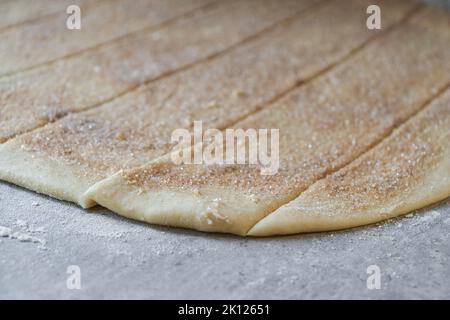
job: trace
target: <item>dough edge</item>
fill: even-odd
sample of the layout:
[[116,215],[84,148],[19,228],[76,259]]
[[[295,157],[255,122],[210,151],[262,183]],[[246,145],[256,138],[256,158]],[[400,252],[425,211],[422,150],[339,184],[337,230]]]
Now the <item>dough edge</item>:
[[48,157],[38,152],[33,152],[24,150],[19,142],[14,139],[0,145],[0,180],[8,182],[36,192],[50,196],[60,200],[72,202],[79,204],[83,208],[95,207],[96,203],[83,196],[85,192],[92,183],[88,177],[84,176],[82,168],[78,168],[65,164],[63,161]]
[[122,175],[121,171],[112,176],[95,184],[85,193],[86,201],[95,202],[122,216],[147,223],[191,229],[206,232],[228,233],[245,236],[250,228],[258,221],[276,208],[263,202],[254,202],[246,196],[233,190],[216,187],[202,187],[197,193],[190,190],[179,190],[163,189],[144,191],[135,186],[127,184]]
[[[448,150],[434,168],[418,183],[411,190],[408,194],[398,194],[383,205],[372,207],[367,210],[350,212],[334,211],[332,215],[327,213],[334,209],[331,207],[327,208],[326,212],[320,211],[312,213],[306,213],[294,208],[302,205],[302,200],[310,195],[315,193],[319,185],[324,180],[319,180],[297,198],[291,202],[279,208],[253,226],[248,233],[249,236],[265,236],[332,231],[353,228],[375,223],[400,216],[425,207],[443,200],[450,196],[450,150]],[[334,202],[339,202],[339,197],[333,199]]]

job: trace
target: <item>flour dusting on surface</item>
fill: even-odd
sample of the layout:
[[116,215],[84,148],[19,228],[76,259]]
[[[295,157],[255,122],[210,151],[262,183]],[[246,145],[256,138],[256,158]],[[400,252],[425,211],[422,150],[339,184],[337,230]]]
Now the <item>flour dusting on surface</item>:
[[39,243],[39,244],[44,246],[46,243],[46,241],[42,239],[33,236],[26,233],[19,232],[7,227],[1,226],[0,227],[0,237],[18,240],[18,241],[22,242],[26,242]]

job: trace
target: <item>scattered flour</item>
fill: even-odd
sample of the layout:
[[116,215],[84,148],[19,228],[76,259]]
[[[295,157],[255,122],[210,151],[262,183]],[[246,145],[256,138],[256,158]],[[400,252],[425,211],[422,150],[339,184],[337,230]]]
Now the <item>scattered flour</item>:
[[15,224],[16,225],[20,227],[28,227],[28,223],[26,221],[18,219]]
[[259,278],[253,281],[247,283],[246,286],[258,286],[262,285],[266,282],[266,278],[262,277],[260,278]]
[[1,226],[0,227],[0,237],[18,240],[18,241],[23,242],[27,242],[38,243],[42,245],[46,245],[46,241],[42,239],[35,237],[25,233],[15,231],[12,229],[7,227]]
[[415,225],[417,225],[429,223],[441,216],[440,212],[433,210],[428,213],[423,215],[418,215],[418,217],[414,224]]

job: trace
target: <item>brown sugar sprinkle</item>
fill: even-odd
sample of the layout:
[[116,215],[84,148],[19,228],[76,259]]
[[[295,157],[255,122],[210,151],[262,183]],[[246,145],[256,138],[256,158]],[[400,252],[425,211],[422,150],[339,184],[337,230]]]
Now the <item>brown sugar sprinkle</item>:
[[[436,86],[448,81],[448,75],[442,71],[449,60],[445,50],[448,38],[436,38],[435,50],[416,49],[413,45],[430,36],[421,32],[411,32],[411,27],[396,30],[395,37],[384,37],[386,48],[382,47],[383,42],[377,42],[368,50],[354,56],[352,60],[342,64],[322,78],[317,79],[277,104],[277,108],[267,109],[243,124],[246,128],[280,128],[282,140],[279,173],[273,176],[262,176],[258,167],[242,165],[234,166],[195,166],[153,165],[123,173],[129,183],[146,188],[176,187],[187,188],[202,186],[227,186],[246,193],[262,192],[271,195],[283,195],[290,192],[300,192],[313,182],[348,162],[386,134],[392,126],[403,121],[420,106],[433,90],[429,85],[430,81]],[[254,81],[236,81],[242,78],[240,65],[230,64],[239,71],[225,74],[219,71],[227,70],[222,63],[215,65],[210,62],[205,69],[200,67],[157,82],[152,86],[126,97],[92,111],[74,116],[27,137],[30,147],[66,161],[88,167],[91,174],[102,178],[123,169],[139,166],[170,151],[170,130],[191,125],[182,122],[190,114],[224,120],[208,122],[211,127],[224,128],[241,116],[255,110],[254,106],[266,103],[280,81],[274,81],[271,70],[281,70],[284,65],[291,66],[282,72],[284,78],[295,79],[294,67],[284,63],[271,67],[253,68],[261,74],[256,79],[266,79],[267,83],[260,86]],[[233,88],[245,89],[251,101],[239,104],[225,99]],[[206,104],[217,98],[224,107],[207,112],[203,110]],[[416,52],[427,58],[434,54],[436,59],[421,59],[428,62],[426,66],[418,63]],[[386,72],[402,66],[411,66],[415,68],[403,68],[401,72]],[[404,87],[411,88],[403,96],[397,93]],[[164,120],[166,125],[156,127],[155,122]],[[232,87],[222,81],[225,77]],[[206,90],[206,84],[211,85],[211,89]],[[120,138],[121,134],[125,134],[126,140]],[[227,78],[233,74],[236,78]],[[285,86],[279,86],[277,92]]]
[[169,161],[160,163],[156,163],[143,167],[122,172],[122,176],[125,180],[127,184],[148,190],[164,188],[173,189],[196,190],[203,187],[230,187],[235,188],[247,195],[252,196],[256,193],[262,193],[269,197],[274,196],[278,196],[293,188],[302,188],[306,187],[305,181],[307,182],[314,177],[310,174],[302,173],[301,167],[281,168],[277,174],[273,175],[261,175],[260,167],[256,165],[209,165],[211,166],[190,164],[178,165],[174,164]]
[[[105,118],[98,119],[76,115],[70,115],[55,125],[38,130],[31,134],[27,134],[20,137],[22,148],[30,152],[40,153],[77,166],[89,167],[91,175],[97,174],[97,178],[103,178],[120,170],[138,166],[152,158],[147,155],[160,156],[169,151],[172,147],[158,130],[151,131],[142,129],[138,126],[124,131],[122,123],[117,123],[112,119]],[[161,134],[161,136],[152,138],[151,135]]]
[[403,126],[390,138],[345,168],[331,175],[326,179],[317,184],[318,188],[313,193],[309,193],[309,202],[322,203],[328,199],[340,199],[332,203],[340,206],[348,211],[366,208],[387,201],[392,198],[406,193],[412,188],[419,183],[431,168],[441,161],[446,148],[450,148],[450,107],[442,99],[443,103],[436,104],[431,108],[420,114],[414,119]]
[[119,132],[116,136],[116,137],[118,140],[123,141],[127,140],[127,139],[126,135],[122,132]]
[[[344,205],[354,208],[361,208],[377,201],[381,201],[406,191],[415,184],[420,182],[424,174],[441,159],[445,146],[448,146],[450,140],[442,136],[442,132],[448,132],[450,125],[450,109],[444,102],[422,112],[395,131],[376,147],[341,170],[330,174],[327,179],[321,180],[320,191],[315,193],[318,202],[338,197]],[[258,166],[240,165],[207,166],[203,165],[175,165],[169,161],[161,162],[124,172],[123,177],[128,184],[147,190],[166,188],[175,189],[197,190],[202,187],[224,187],[233,188],[249,196],[257,194],[264,197],[283,196],[290,192],[300,192],[335,169],[335,160],[345,156],[344,150],[351,146],[344,144],[335,149],[329,148],[320,155],[313,153],[308,157],[307,153],[311,148],[301,146],[293,140],[287,139],[289,143],[285,148],[281,148],[280,172],[272,176],[262,176]],[[297,151],[302,147],[305,153],[301,154]]]

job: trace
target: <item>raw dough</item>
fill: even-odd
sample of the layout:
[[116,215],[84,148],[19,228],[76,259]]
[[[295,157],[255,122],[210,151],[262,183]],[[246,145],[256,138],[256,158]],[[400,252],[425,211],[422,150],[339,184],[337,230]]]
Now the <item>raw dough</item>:
[[259,1],[255,9],[254,1],[231,0],[224,2],[219,2],[160,28],[126,37],[112,43],[31,71],[0,79],[0,142],[55,120],[71,112],[79,111],[98,105],[130,90],[141,84],[216,54],[269,27],[279,20],[290,16],[313,5],[315,1],[303,0],[287,0],[283,6],[279,6],[279,1],[273,0]]
[[28,23],[37,19],[40,19],[53,14],[65,12],[68,5],[76,5],[81,6],[86,3],[94,3],[96,0],[41,0],[37,1],[23,0],[4,0],[0,2],[0,29],[12,27],[22,23]]
[[109,0],[107,1],[98,1],[92,5],[87,3],[81,7],[81,30],[72,31],[66,28],[66,20],[68,16],[65,7],[56,14],[13,28],[7,29],[0,33],[0,75],[9,74],[44,63],[48,63],[64,56],[70,55],[126,35],[132,32],[157,25],[207,4],[210,0],[136,0],[132,1],[126,0]]
[[400,215],[444,199],[450,196],[450,89],[444,96],[438,99],[425,110],[405,124],[381,144],[347,166],[323,180],[318,181],[296,199],[272,213],[258,223],[249,231],[249,235],[259,236],[333,230],[354,227],[376,222]]
[[[73,115],[10,141],[0,147],[0,178],[39,192],[62,199],[76,202],[83,206],[94,205],[92,201],[84,196],[85,191],[95,183],[123,169],[139,166],[168,152],[173,146],[170,142],[171,132],[177,128],[189,128],[194,120],[203,120],[205,127],[225,128],[249,113],[256,111],[276,97],[334,64],[379,33],[360,27],[366,16],[365,9],[370,0],[360,1],[332,2],[288,21],[221,56],[182,72],[143,87],[101,107]],[[386,5],[385,25],[397,22],[410,12],[412,7],[409,1],[403,5],[389,1]],[[434,77],[437,86],[442,79],[450,77],[442,68],[438,59],[439,68],[433,64],[426,68],[420,68],[415,61],[406,60],[404,64],[412,62],[417,66],[410,73],[425,80],[430,76],[430,70],[436,69]],[[414,87],[425,96],[429,95],[430,87],[418,81]],[[426,52],[433,53],[442,47],[441,41],[436,41],[436,49],[424,48]],[[236,95],[236,91],[244,93]]]
[[[273,176],[261,176],[257,167],[241,166],[223,166],[175,165],[169,160],[163,158],[142,167],[121,172],[97,184],[87,194],[98,203],[124,216],[153,223],[198,229],[204,231],[226,232],[244,235],[259,221],[278,207],[296,197],[314,182],[346,165],[384,139],[398,126],[423,108],[442,90],[448,87],[450,81],[449,20],[449,14],[426,9],[397,29],[370,45],[337,68],[287,96],[275,104],[237,124],[237,128],[280,128],[280,172]],[[448,146],[447,151],[435,152],[436,158],[430,153],[422,163],[418,158],[416,166],[423,166],[419,174],[423,177],[429,170],[430,180],[422,179],[429,192],[417,198],[418,187],[400,210],[392,210],[391,215],[410,210],[448,195]],[[419,125],[413,125],[409,131],[422,130],[430,136],[423,136],[429,144],[426,148],[445,148],[448,144],[448,118],[448,101],[444,101],[439,110]],[[299,214],[299,222],[295,221],[295,211],[291,209],[287,218],[279,221],[284,229],[276,229],[279,214],[269,215],[267,223],[260,223],[268,228],[254,228],[251,234],[256,235],[314,230],[301,226],[306,214]],[[347,220],[348,212],[336,217],[342,224],[353,225],[390,216],[383,211],[379,215],[362,218],[352,223]],[[394,153],[382,154],[381,161],[395,163]],[[322,230],[333,229],[333,225],[313,220]],[[398,164],[407,165],[412,156],[407,156]],[[381,192],[379,204],[389,206]],[[405,191],[402,181],[395,192]],[[435,177],[440,175],[444,176],[438,185]],[[439,161],[435,168],[428,162]],[[339,194],[335,191],[336,201],[339,205]],[[421,181],[417,176],[408,182]],[[439,112],[444,119],[434,125],[439,119]],[[421,139],[418,134],[410,139]],[[415,168],[405,165],[404,170]],[[406,148],[404,140],[400,145]],[[378,196],[370,193],[366,196]],[[355,212],[352,219],[360,212]]]

